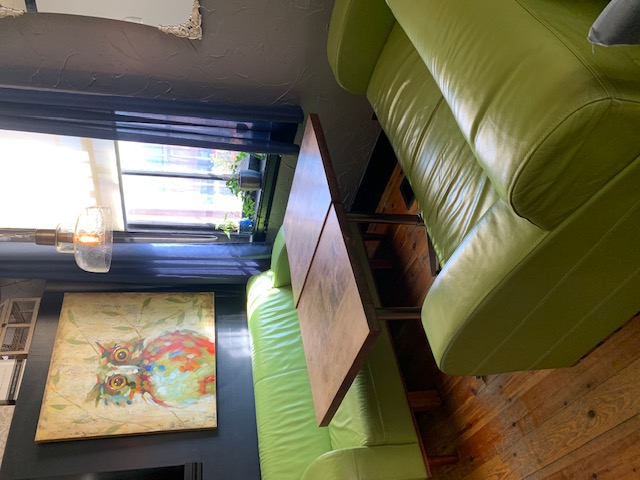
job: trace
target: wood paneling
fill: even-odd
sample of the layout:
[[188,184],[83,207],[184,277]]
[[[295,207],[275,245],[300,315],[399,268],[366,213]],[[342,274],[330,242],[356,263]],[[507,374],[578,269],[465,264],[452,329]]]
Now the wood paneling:
[[[568,368],[495,375],[481,378],[448,376],[436,369],[420,322],[392,322],[392,333],[408,389],[438,388],[442,402],[440,408],[416,415],[426,450],[431,455],[457,454],[460,460],[455,464],[431,469],[435,479],[635,479],[640,478],[640,333],[640,315],[634,318],[573,367]],[[371,241],[370,254],[389,256],[395,268],[379,277],[385,304],[421,305],[432,281],[429,271],[426,236],[415,227],[374,226],[369,232],[384,234],[384,240]],[[416,203],[407,211],[399,191],[403,173],[398,168],[390,180],[377,211],[388,213],[417,212]]]

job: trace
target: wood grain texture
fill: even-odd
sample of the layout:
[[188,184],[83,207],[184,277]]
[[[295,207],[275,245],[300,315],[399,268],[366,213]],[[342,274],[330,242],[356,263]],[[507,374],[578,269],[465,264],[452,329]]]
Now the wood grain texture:
[[332,165],[326,146],[323,133],[318,120],[316,116],[310,115],[307,120],[305,131],[296,167],[283,223],[290,262],[290,267],[294,300],[297,305],[329,207],[332,201],[339,201],[339,194],[336,187],[327,177],[325,164]]
[[367,292],[362,287],[367,285],[363,279],[357,279],[336,212],[333,206],[329,212],[298,306],[302,338],[317,416],[318,424],[324,426],[328,424],[358,372],[362,366],[380,331],[375,314],[375,310]]
[[[427,292],[434,279],[430,274],[425,275],[425,272],[430,272],[429,256],[424,254],[428,249],[428,245],[426,231],[424,226],[409,225],[389,225],[377,224],[369,226],[368,234],[384,235],[390,248],[389,256],[395,268],[390,272],[385,272],[377,277],[383,297],[383,304],[398,306],[409,306],[422,305]],[[398,164],[391,177],[376,212],[388,214],[418,214],[419,210],[416,201],[407,209],[400,190],[404,175]],[[371,251],[372,256],[376,255],[376,251]],[[403,291],[394,293],[398,288]]]
[[318,117],[312,114],[308,116],[304,136],[284,221],[284,227],[291,272],[293,292],[299,316],[302,337],[318,423],[323,427],[328,424],[365,360],[380,332],[380,327],[375,310],[376,305],[369,289],[368,274],[361,262],[361,242],[351,229],[341,200],[336,178]]
[[420,391],[408,392],[408,399],[411,410],[415,412],[422,411],[428,411],[441,407],[441,400],[437,390],[424,390]]

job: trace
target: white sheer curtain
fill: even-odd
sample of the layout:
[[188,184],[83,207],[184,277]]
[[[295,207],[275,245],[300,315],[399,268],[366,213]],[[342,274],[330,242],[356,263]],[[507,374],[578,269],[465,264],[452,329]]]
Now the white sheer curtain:
[[90,139],[24,132],[0,130],[0,228],[54,228],[60,223],[73,225],[80,211],[89,206],[109,206],[113,209],[114,229],[123,230],[123,218],[114,141]]

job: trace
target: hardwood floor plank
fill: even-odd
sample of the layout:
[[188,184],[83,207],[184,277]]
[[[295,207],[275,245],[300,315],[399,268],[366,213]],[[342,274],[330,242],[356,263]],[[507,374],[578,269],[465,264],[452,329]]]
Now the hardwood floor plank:
[[579,478],[614,478],[619,480],[630,479],[636,479],[640,477],[640,451],[637,447],[640,443],[640,416],[636,415],[580,448],[572,455],[565,456],[553,463],[527,477],[526,480],[571,480]]
[[503,478],[494,476],[508,472],[516,478],[523,478],[553,463],[563,456],[571,454],[587,443],[640,413],[640,383],[634,381],[640,371],[640,358],[619,373],[604,382],[557,413],[531,432],[514,442],[501,438],[502,445],[497,445],[497,454],[478,468],[473,471],[472,475],[480,474],[487,478]]
[[[473,465],[459,468],[476,468],[477,464],[487,461],[530,433],[558,412],[564,409],[627,366],[638,357],[640,350],[640,321],[634,319],[627,328],[617,333],[608,344],[604,344],[576,366],[570,369],[547,370],[542,378],[529,388],[521,387],[519,392],[511,386],[507,398],[502,397],[500,392],[485,390],[486,396],[479,396],[477,404],[479,411],[467,412],[467,415],[480,415],[481,419],[475,423],[479,428],[457,431],[458,451],[461,458],[473,458]],[[525,378],[533,378],[536,374],[528,371],[510,375],[509,381]]]
[[[441,391],[441,396],[448,408],[452,409],[451,420],[460,425],[455,438],[447,439],[460,445],[459,455],[463,456],[478,457],[480,453],[473,451],[474,442],[465,448],[465,441],[473,436],[479,431],[483,433],[483,445],[502,433],[502,419],[508,416],[502,412],[513,406],[513,399],[534,388],[541,379],[548,375],[548,370],[521,374],[504,374],[495,376],[493,381],[483,389],[478,389],[476,395],[466,397],[463,401],[459,401],[460,396],[448,395]],[[441,436],[445,433],[438,430],[438,425],[429,431],[430,435]]]
[[537,428],[530,436],[529,444],[535,446],[535,456],[540,466],[545,466],[599,436],[614,428],[640,413],[640,382],[636,381],[640,366],[640,358],[614,376],[593,389],[543,424],[544,428]]
[[477,432],[485,425],[497,419],[506,418],[505,410],[509,410],[519,403],[517,399],[523,397],[529,392],[539,390],[539,384],[551,373],[547,371],[528,372],[504,375],[478,395],[477,401],[463,406],[458,414],[465,415],[474,426],[461,433],[463,440],[469,438]]

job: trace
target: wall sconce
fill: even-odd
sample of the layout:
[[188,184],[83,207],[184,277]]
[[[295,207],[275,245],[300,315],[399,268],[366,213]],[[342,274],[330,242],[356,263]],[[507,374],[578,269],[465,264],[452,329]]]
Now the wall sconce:
[[113,233],[111,209],[107,207],[88,207],[81,212],[74,227],[60,225],[55,229],[36,229],[35,234],[35,243],[39,245],[53,245],[59,253],[73,253],[77,264],[83,270],[94,273],[105,273],[109,271],[111,263],[113,246]]

